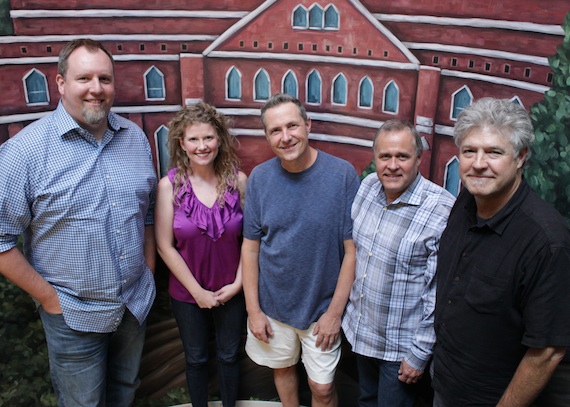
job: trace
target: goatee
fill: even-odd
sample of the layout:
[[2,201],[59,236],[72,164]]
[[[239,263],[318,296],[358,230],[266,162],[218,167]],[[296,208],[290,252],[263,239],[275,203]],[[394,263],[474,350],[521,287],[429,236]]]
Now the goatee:
[[92,125],[96,125],[100,123],[107,118],[107,113],[103,107],[93,109],[84,107],[82,110],[82,115],[86,122]]

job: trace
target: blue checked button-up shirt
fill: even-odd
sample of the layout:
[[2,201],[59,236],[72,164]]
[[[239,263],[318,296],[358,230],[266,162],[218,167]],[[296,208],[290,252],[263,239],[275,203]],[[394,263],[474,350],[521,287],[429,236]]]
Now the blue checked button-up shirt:
[[353,236],[357,251],[356,273],[345,315],[342,324],[345,334],[355,353],[365,356],[387,361],[398,362],[404,358],[415,369],[424,370],[431,356],[435,341],[434,316],[436,282],[435,277],[439,241],[455,199],[449,192],[424,178],[419,174],[407,190],[391,204],[387,204],[386,197],[376,174],[371,174],[362,183],[352,206]]
[[145,264],[143,243],[145,225],[153,224],[153,211],[157,180],[147,139],[143,132],[133,123],[113,113],[108,115],[109,127],[100,143],[69,116],[60,102],[55,111],[27,127],[0,147],[0,253],[15,247],[18,234],[24,233],[24,254],[30,263],[56,290],[66,323],[73,329],[91,332],[113,332],[118,326],[127,307],[140,322],[146,318],[155,296],[154,276]]

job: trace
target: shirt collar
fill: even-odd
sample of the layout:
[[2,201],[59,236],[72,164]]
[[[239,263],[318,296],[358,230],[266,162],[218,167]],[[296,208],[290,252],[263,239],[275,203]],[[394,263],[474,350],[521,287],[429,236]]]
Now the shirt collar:
[[[73,130],[77,131],[82,137],[89,139],[89,132],[79,126],[77,122],[68,113],[60,100],[55,111],[55,125],[57,128],[57,133],[62,137],[63,137]],[[107,118],[108,126],[113,133],[116,133],[121,127],[116,114],[112,112],[110,112]]]
[[494,216],[489,219],[483,220],[478,219],[476,215],[477,209],[474,197],[469,200],[465,206],[465,209],[469,212],[473,223],[472,227],[481,228],[487,227],[501,236],[515,215],[520,206],[521,202],[525,199],[531,189],[523,176],[519,187],[515,193],[503,208],[500,209]]
[[[422,180],[424,179],[422,175],[418,172],[416,177],[410,186],[397,198],[391,203],[388,205],[409,205],[416,206],[421,204],[423,187],[424,184]],[[375,186],[377,194],[384,203],[387,201],[384,190],[379,179]]]

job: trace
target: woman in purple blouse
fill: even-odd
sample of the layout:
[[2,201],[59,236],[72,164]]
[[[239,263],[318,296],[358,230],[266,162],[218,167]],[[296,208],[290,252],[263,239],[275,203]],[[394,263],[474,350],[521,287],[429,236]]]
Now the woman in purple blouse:
[[211,321],[215,329],[217,367],[220,392],[224,407],[234,407],[237,399],[239,374],[238,353],[245,315],[240,254],[240,245],[242,230],[242,204],[244,196],[247,176],[237,168],[239,163],[235,150],[236,139],[230,133],[226,118],[210,105],[202,102],[195,105],[182,108],[170,122],[168,138],[171,169],[159,183],[157,197],[155,227],[158,252],[170,271],[169,282],[172,309],[178,325],[185,353],[187,386],[194,407],[206,407],[208,399],[208,346]]

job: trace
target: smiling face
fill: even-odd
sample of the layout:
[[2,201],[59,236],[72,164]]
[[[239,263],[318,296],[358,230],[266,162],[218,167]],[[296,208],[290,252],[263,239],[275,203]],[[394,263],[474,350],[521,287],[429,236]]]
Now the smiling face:
[[462,140],[459,147],[459,171],[462,183],[475,198],[480,215],[491,216],[503,207],[514,194],[519,187],[522,177],[522,169],[526,153],[526,149],[516,156],[514,148],[508,137],[488,128],[473,128]]
[[102,138],[107,127],[107,116],[112,106],[115,95],[113,65],[108,55],[102,50],[91,51],[84,47],[79,47],[69,55],[67,72],[64,77],[58,73],[56,78],[63,105],[72,118],[83,128],[91,133],[98,139]]
[[375,141],[374,147],[374,151],[377,176],[383,187],[387,199],[387,203],[391,203],[406,191],[416,178],[421,160],[417,155],[416,147],[414,138],[408,129],[403,129],[380,133]]
[[281,161],[282,166],[290,172],[299,172],[309,167],[312,163],[311,153],[308,140],[311,127],[311,122],[309,118],[305,123],[302,117],[297,106],[293,103],[284,103],[267,109],[264,114],[264,125],[267,138],[274,153]]
[[218,154],[220,143],[216,131],[212,125],[208,123],[195,123],[185,128],[183,139],[180,140],[180,145],[188,157],[193,168],[200,166],[214,166],[214,161]]

